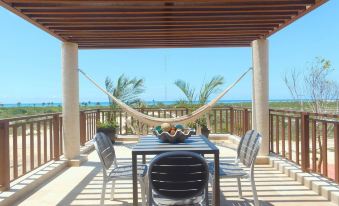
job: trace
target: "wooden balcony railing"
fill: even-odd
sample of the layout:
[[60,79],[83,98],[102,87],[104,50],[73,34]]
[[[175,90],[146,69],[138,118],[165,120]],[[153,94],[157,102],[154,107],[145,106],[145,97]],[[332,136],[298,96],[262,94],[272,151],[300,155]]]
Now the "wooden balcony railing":
[[62,129],[61,125],[62,120],[59,113],[54,114],[48,114],[31,116],[0,120],[0,180],[1,190],[9,189],[10,182],[24,175],[38,167],[52,160],[58,160],[60,155],[63,153],[62,144]]
[[339,183],[339,119],[339,115],[321,114],[302,112],[279,110],[270,110],[270,151],[287,159],[301,166],[302,170],[306,172],[314,172],[333,180]]
[[[269,118],[270,126],[270,152],[292,161],[300,166],[306,172],[315,172],[335,181],[339,184],[339,115],[329,115],[280,110],[275,110],[271,109]],[[4,190],[9,189],[10,182],[16,179],[38,167],[52,160],[58,160],[63,153],[62,142],[62,116],[58,113],[6,119],[0,120],[0,190]],[[125,112],[119,109],[114,110],[100,109],[93,110],[85,110],[80,112],[80,143],[82,145],[91,140],[96,132],[96,124],[98,120],[103,121],[110,117],[114,117],[119,126],[118,134],[146,134],[150,132],[150,126],[141,123]],[[228,133],[241,136],[252,127],[251,116],[251,110],[248,108],[232,107],[214,107],[207,115],[207,119],[212,133]],[[151,116],[162,117],[169,117],[180,116],[190,113],[189,109],[185,108],[157,109],[153,108],[138,108],[138,110]]]

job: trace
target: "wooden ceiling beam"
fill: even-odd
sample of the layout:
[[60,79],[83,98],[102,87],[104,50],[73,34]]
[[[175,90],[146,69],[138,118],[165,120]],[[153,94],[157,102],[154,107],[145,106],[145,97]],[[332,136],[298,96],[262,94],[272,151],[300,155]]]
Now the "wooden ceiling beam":
[[180,31],[184,32],[188,30],[192,31],[201,32],[205,32],[221,31],[226,32],[230,31],[234,32],[247,31],[252,31],[265,32],[265,31],[274,29],[274,27],[263,27],[265,26],[257,27],[231,27],[233,26],[222,27],[176,27],[166,26],[162,28],[149,28],[145,27],[141,28],[115,28],[99,27],[95,27],[73,28],[61,28],[49,27],[49,30],[50,29],[57,33],[76,33],[84,31],[87,32],[95,31],[96,32],[114,32],[112,33],[121,32],[141,32],[139,33],[148,32],[159,32],[157,31],[172,32]]
[[45,4],[19,3],[20,4],[14,3],[11,5],[17,9],[24,10],[40,11],[49,10],[55,11],[62,10],[75,10],[73,9],[80,10],[113,10],[111,9],[118,10],[163,10],[169,9],[180,10],[197,10],[201,9],[206,10],[212,10],[216,9],[220,10],[239,9],[283,9],[281,10],[288,9],[304,9],[308,4],[302,3],[304,2],[296,3],[278,4],[276,2],[269,4],[249,4],[245,5],[241,4],[237,5],[183,5],[175,6],[177,5],[171,6],[147,6],[143,5],[135,6],[109,6],[98,5],[90,6],[76,5],[65,4],[67,5],[59,4]]
[[0,4],[4,4],[6,8],[53,35],[62,41],[69,41],[78,43],[80,48],[143,48],[202,47],[249,46],[253,40],[267,37],[278,31],[326,1],[326,0],[198,0],[0,0]]
[[79,15],[84,14],[97,15],[95,14],[104,15],[114,14],[117,15],[126,15],[130,14],[134,15],[145,14],[160,14],[164,15],[169,14],[206,14],[213,12],[213,14],[235,14],[239,13],[243,14],[250,13],[259,13],[257,14],[266,13],[284,13],[288,14],[297,12],[305,9],[305,5],[301,7],[289,7],[267,8],[240,8],[234,9],[236,8],[226,9],[227,8],[219,9],[191,9],[193,8],[185,9],[126,9],[110,9],[106,8],[102,9],[93,9],[89,8],[85,9],[38,9],[40,10],[34,9],[21,9],[21,11],[27,15],[44,14],[59,14],[57,15],[63,14],[67,15],[70,14]]
[[[237,4],[242,3],[246,4],[262,2],[260,3],[270,3],[273,1],[271,0],[94,0],[96,1],[90,0],[5,0],[6,2],[11,3],[50,3],[71,4],[92,5],[102,4],[103,5],[108,5],[106,4],[115,5],[127,5],[132,3],[139,4],[137,3],[146,4],[148,3],[151,4],[157,3],[155,4],[174,3],[189,3],[200,4],[209,3],[207,4],[214,3],[228,3],[230,4],[235,3]],[[300,0],[278,0],[278,2],[300,2]],[[316,0],[306,0],[303,2],[310,4],[314,4]]]

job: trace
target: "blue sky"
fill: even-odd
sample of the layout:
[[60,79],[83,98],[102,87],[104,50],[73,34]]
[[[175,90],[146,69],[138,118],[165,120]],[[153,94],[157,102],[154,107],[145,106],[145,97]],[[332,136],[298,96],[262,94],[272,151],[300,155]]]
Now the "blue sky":
[[[251,55],[251,48],[220,48],[216,49],[145,49],[123,50],[79,50],[79,66],[102,85],[106,76],[116,79],[119,75],[124,74],[131,77],[145,78],[146,91],[142,97],[146,100],[178,100],[183,96],[173,83],[177,79],[185,79],[198,89],[202,83],[215,75],[223,75],[226,81],[225,87],[233,81],[252,64]],[[61,102],[61,42],[43,31],[4,9],[0,7],[0,103],[57,102]],[[270,44],[270,85],[270,99],[280,99],[291,98],[288,91],[282,80],[284,73],[294,68],[301,71],[316,57],[323,57],[330,60],[335,70],[332,75],[333,79],[339,79],[339,22],[339,1],[332,0],[269,38]],[[80,75],[80,101],[107,101],[107,97]],[[240,99],[245,100],[251,99],[251,77],[248,76],[222,99],[235,100]],[[167,87],[167,95],[164,94]]]

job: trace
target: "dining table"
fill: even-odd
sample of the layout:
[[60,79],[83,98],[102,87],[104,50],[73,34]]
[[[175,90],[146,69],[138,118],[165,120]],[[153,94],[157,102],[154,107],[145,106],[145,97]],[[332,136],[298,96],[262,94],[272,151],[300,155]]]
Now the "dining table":
[[[165,152],[178,151],[188,151],[197,153],[203,155],[209,154],[213,155],[214,159],[214,177],[219,177],[219,149],[208,139],[202,135],[193,135],[181,143],[165,143],[156,136],[144,136],[140,137],[138,142],[132,149],[132,167],[133,189],[133,206],[138,206],[138,193],[137,174],[138,156],[142,156],[142,164],[146,164],[146,155],[155,155],[160,154]],[[220,182],[219,178],[214,178],[213,187],[213,200],[212,202],[213,206],[220,206]]]

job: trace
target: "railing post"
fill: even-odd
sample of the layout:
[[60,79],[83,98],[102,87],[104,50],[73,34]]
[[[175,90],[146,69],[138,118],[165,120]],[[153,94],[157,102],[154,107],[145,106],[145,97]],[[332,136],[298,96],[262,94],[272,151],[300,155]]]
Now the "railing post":
[[59,136],[60,127],[59,122],[60,122],[59,118],[59,114],[54,114],[53,117],[53,149],[53,159],[55,160],[59,160],[60,154],[59,150],[60,146],[60,134]]
[[0,121],[0,191],[4,191],[9,189],[10,187],[10,165],[9,160],[10,162],[9,155],[9,122],[7,121]]
[[84,111],[80,111],[80,145],[83,146],[85,145],[86,141],[86,115]]
[[95,126],[97,122],[100,121],[100,109],[97,109],[96,112],[96,119]]
[[249,109],[245,108],[243,110],[243,134],[244,136],[247,131],[248,131],[249,127],[249,119],[248,110]]
[[305,112],[302,112],[301,115],[301,165],[302,171],[307,172],[308,172],[309,168],[309,155],[310,157],[309,150],[309,114]]
[[[270,145],[270,152],[274,152],[274,148],[273,135],[273,113],[272,115],[271,110],[269,110],[269,129]],[[257,128],[252,128],[255,129]]]
[[339,183],[339,123],[337,122],[335,123],[334,124],[334,143],[335,159],[335,179],[336,183]]
[[230,133],[233,134],[234,132],[234,111],[233,107],[230,107]]

